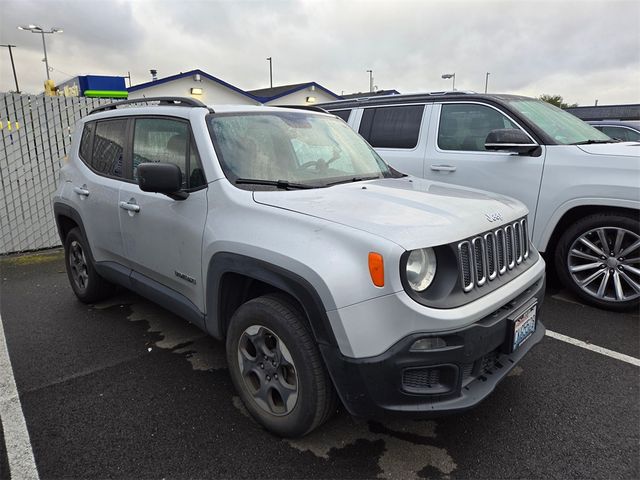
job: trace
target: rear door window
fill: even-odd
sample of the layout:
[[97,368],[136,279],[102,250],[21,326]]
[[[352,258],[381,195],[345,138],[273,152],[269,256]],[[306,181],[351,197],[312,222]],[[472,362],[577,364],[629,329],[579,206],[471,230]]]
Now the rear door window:
[[401,106],[366,108],[363,112],[359,132],[373,147],[382,148],[412,149],[417,146],[424,109],[424,105],[409,105]]

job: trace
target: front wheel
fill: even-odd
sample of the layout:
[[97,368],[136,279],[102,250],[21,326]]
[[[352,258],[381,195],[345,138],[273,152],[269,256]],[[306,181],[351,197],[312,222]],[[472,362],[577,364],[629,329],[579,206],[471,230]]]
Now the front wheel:
[[253,299],[240,306],[231,319],[226,342],[227,359],[232,380],[245,406],[253,418],[269,430],[283,437],[299,437],[313,430],[329,418],[335,410],[337,401],[333,386],[324,366],[316,344],[305,324],[306,320],[299,308],[285,296],[274,294]]
[[565,286],[587,303],[598,307],[616,311],[621,311],[636,308],[640,305],[640,226],[637,218],[620,214],[601,213],[588,216],[577,221],[566,230],[559,239],[555,254],[555,263],[559,278]]

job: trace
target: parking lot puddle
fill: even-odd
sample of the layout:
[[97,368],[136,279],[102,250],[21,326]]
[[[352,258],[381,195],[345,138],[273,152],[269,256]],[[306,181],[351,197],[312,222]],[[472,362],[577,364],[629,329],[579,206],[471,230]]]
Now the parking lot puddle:
[[184,354],[194,370],[208,371],[213,370],[227,369],[225,350],[222,343],[215,340],[208,336],[205,336],[178,348],[174,349],[174,353]]
[[319,458],[330,459],[333,451],[342,449],[361,440],[373,442],[382,440],[385,445],[384,453],[376,460],[381,471],[380,478],[395,479],[413,479],[421,478],[419,472],[434,469],[441,475],[445,477],[451,474],[456,468],[456,464],[445,449],[428,444],[435,436],[436,423],[432,421],[399,421],[385,422],[381,428],[373,428],[373,423],[355,419],[343,413],[304,438],[284,441],[300,451],[309,451]]
[[[436,438],[436,421],[426,421],[396,420],[383,423],[369,422],[352,417],[346,413],[342,412],[308,435],[299,439],[282,439],[285,443],[302,452],[308,451],[319,458],[330,460],[336,452],[361,441],[375,442],[383,441],[385,446],[384,453],[376,460],[381,473],[378,478],[393,479],[416,479],[423,478],[422,471],[434,472],[442,478],[447,478],[458,467],[446,450],[429,444]],[[251,417],[238,396],[234,396],[232,400],[233,405],[243,416]]]
[[187,343],[203,337],[205,334],[196,327],[160,308],[150,303],[137,303],[130,305],[131,313],[127,318],[132,322],[145,321],[148,323],[148,332],[155,333],[163,338],[153,343],[156,347],[166,349],[172,349],[179,345]]
[[130,322],[147,322],[147,331],[162,337],[158,340],[153,342],[152,347],[147,348],[150,352],[154,347],[171,350],[175,353],[184,355],[194,370],[208,371],[226,368],[226,358],[223,344],[213,339],[197,327],[164,309],[133,294],[126,293],[111,300],[97,304],[93,307],[101,310],[103,309],[128,306],[131,312],[127,317]]
[[[432,421],[393,421],[380,424],[358,420],[343,412],[306,437],[300,439],[283,441],[297,450],[310,452],[317,457],[328,460],[338,451],[354,444],[359,441],[384,442],[384,452],[375,460],[381,472],[379,478],[398,479],[420,478],[426,472],[447,478],[457,467],[447,450],[431,444],[436,437],[436,423]],[[167,311],[133,294],[126,293],[106,302],[96,304],[94,308],[100,309],[129,307],[130,311],[127,320],[134,322],[146,322],[148,332],[158,336],[151,348],[165,349],[184,356],[195,370],[208,371],[226,368],[226,358],[223,344],[211,338],[199,329]],[[233,406],[245,416],[249,416],[238,396],[232,398]]]

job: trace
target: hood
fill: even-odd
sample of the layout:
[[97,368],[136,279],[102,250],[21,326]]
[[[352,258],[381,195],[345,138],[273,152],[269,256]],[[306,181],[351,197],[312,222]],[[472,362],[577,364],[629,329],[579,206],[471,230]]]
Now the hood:
[[[338,185],[326,188],[290,191],[254,191],[254,200],[258,203],[301,213],[362,230],[394,242],[407,250],[450,243],[484,232],[521,217],[527,213],[526,207],[519,201],[499,195],[443,183],[429,181],[412,177],[398,179],[384,179]],[[503,219],[491,222],[489,218],[498,213]]]
[[621,156],[636,157],[636,158],[640,156],[640,142],[621,142],[619,143],[598,144],[586,145],[579,145],[578,148],[589,154],[598,155]]

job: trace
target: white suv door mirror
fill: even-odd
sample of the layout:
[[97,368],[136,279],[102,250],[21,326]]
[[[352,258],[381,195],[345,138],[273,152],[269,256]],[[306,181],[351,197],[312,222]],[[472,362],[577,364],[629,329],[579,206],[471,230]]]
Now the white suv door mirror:
[[485,149],[491,151],[505,151],[516,152],[521,154],[531,153],[540,146],[537,143],[533,142],[527,134],[521,130],[517,129],[496,129],[491,131],[490,131],[485,140]]

